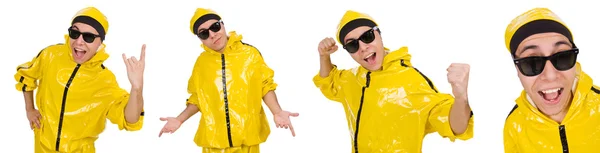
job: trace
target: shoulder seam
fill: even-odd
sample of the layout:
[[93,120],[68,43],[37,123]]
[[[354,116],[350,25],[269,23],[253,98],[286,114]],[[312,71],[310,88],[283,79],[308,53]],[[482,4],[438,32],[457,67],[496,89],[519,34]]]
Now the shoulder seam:
[[[433,90],[437,93],[439,93],[438,90],[436,90],[434,85],[432,81],[426,76],[416,68],[411,66],[408,66],[408,65],[404,63],[404,59],[401,59],[400,61],[400,65],[404,67],[411,68],[412,68],[418,72],[426,81],[432,90]],[[471,115],[472,117],[472,114]]]
[[258,48],[254,46],[249,44],[242,41],[239,41],[244,45],[249,46],[257,50],[257,51],[262,58],[262,54]]
[[514,111],[518,108],[518,104],[515,104],[515,105],[509,113],[506,118],[507,120],[510,116],[511,115],[512,115]]
[[591,90],[597,94],[600,94],[600,90],[593,86],[592,85]]
[[438,90],[436,90],[434,85],[432,81],[424,74],[417,69],[418,68],[413,67],[412,68],[418,72],[426,81],[430,87],[431,89],[435,91],[435,93],[439,93]]
[[49,49],[49,48],[61,45],[64,45],[64,43],[55,43],[57,44],[46,46],[48,47],[44,47],[43,50],[42,48],[36,57],[37,58],[40,56],[43,51]]
[[[36,60],[42,55],[42,51],[43,52],[49,48],[59,45],[61,45],[64,43],[58,43],[56,44],[47,46],[40,50],[33,60],[31,61]],[[27,66],[29,67],[19,67],[18,66],[17,71],[21,69],[27,69],[31,67],[32,67],[33,64],[33,62],[32,65]]]
[[404,59],[400,59],[402,60],[400,62],[401,66],[406,67],[410,67],[408,65],[404,63]]

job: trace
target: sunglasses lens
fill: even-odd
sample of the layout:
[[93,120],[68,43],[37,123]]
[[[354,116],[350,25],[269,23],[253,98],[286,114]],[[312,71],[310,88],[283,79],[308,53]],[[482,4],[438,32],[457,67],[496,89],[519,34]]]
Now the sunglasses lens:
[[575,65],[576,61],[577,52],[575,51],[566,51],[555,54],[551,58],[550,56],[550,60],[553,65],[557,70],[564,71],[570,69]]
[[529,57],[525,58],[518,60],[517,66],[523,75],[528,76],[534,76],[539,74],[543,71],[545,64],[545,59],[540,57]]
[[349,53],[353,53],[357,52],[359,45],[358,40],[353,40],[349,42],[344,45],[344,49],[346,49]]
[[198,34],[198,37],[203,40],[207,39],[209,36],[209,31],[208,30],[204,30],[202,31]]
[[373,42],[375,38],[374,31],[373,29],[370,30],[361,35],[360,40],[365,43],[367,44]]
[[75,30],[69,29],[69,37],[72,39],[78,39],[81,34],[80,32]]
[[220,22],[215,22],[214,24],[209,27],[209,31],[210,30],[214,32],[216,32],[220,31],[221,27]]
[[84,41],[88,43],[92,43],[96,37],[94,34],[87,33],[83,33],[82,36]]

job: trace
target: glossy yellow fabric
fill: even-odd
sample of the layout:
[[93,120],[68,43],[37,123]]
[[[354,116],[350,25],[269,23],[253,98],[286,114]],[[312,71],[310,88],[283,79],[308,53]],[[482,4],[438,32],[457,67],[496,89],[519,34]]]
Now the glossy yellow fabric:
[[190,30],[193,34],[197,34],[198,31],[194,31],[193,29],[195,28],[194,25],[197,20],[201,17],[208,14],[212,14],[219,15],[216,12],[210,9],[204,8],[197,8],[195,11],[193,16],[190,21]]
[[518,16],[510,22],[505,31],[505,44],[507,48],[507,49],[510,53],[510,42],[513,36],[519,28],[528,23],[537,20],[543,20],[541,19],[551,20],[555,21],[561,24],[571,31],[568,27],[557,15],[547,8],[534,8]]
[[[516,100],[516,105],[507,118],[504,129],[504,138],[505,152],[510,153],[527,153],[531,152],[556,153],[563,153],[563,149],[571,153],[580,153],[597,152],[600,145],[600,88],[594,86],[591,78],[581,70],[581,65],[577,63],[577,82],[573,94],[573,98],[567,114],[561,124],[542,114],[538,109],[531,105],[527,99],[527,95],[524,90]],[[564,129],[564,139],[561,138],[560,127],[562,125]]]
[[[340,102],[344,108],[349,128],[352,134],[353,153],[357,144],[358,151],[363,153],[384,152],[407,152],[414,153],[421,152],[422,140],[426,134],[434,132],[453,141],[457,138],[463,140],[471,139],[473,135],[473,118],[470,119],[466,132],[456,136],[451,129],[449,122],[449,113],[454,100],[453,96],[438,92],[431,82],[409,63],[411,58],[407,48],[404,47],[396,51],[391,52],[384,57],[383,70],[370,72],[362,67],[346,70],[332,69],[328,77],[323,78],[317,75],[313,78],[314,83],[329,100]],[[358,130],[358,138],[354,137]],[[361,121],[356,121],[359,116]],[[361,97],[363,102],[361,109]]]
[[203,153],[259,153],[260,151],[259,145],[256,145],[252,146],[244,146],[228,148],[221,149],[217,148],[203,148]]
[[[77,153],[95,153],[94,143],[100,133],[104,130],[107,118],[113,123],[118,125],[118,129],[131,131],[140,130],[143,124],[143,116],[134,124],[126,123],[124,115],[124,109],[128,101],[129,94],[117,84],[114,74],[101,64],[110,56],[104,50],[104,44],[92,59],[80,65],[74,62],[71,49],[68,45],[70,39],[65,35],[66,43],[49,46],[41,51],[37,56],[30,61],[19,65],[14,77],[17,82],[16,89],[20,91],[32,91],[37,89],[35,104],[41,114],[41,129],[35,129],[35,153],[50,152],[55,152],[58,148],[60,152]],[[57,135],[60,140],[57,148]]]
[[79,16],[88,16],[94,19],[99,22],[102,26],[105,32],[105,35],[108,34],[108,30],[109,26],[108,21],[105,15],[98,10],[97,8],[93,7],[87,7],[83,9],[82,9],[75,14],[72,18],[72,20]]
[[269,126],[262,105],[262,97],[268,92],[276,89],[277,85],[273,80],[274,71],[268,67],[259,51],[254,47],[242,42],[242,36],[230,31],[228,42],[222,54],[207,47],[203,46],[204,51],[198,56],[191,76],[188,85],[188,91],[191,95],[186,103],[198,106],[201,113],[201,117],[198,129],[196,133],[194,141],[199,147],[216,148],[225,148],[243,146],[241,145],[250,146],[265,142],[270,132]]
[[336,39],[340,44],[344,44],[339,38],[340,33],[343,27],[351,21],[358,19],[367,19],[373,21],[376,25],[377,23],[373,18],[367,14],[351,10],[347,10],[340,21],[337,28]]

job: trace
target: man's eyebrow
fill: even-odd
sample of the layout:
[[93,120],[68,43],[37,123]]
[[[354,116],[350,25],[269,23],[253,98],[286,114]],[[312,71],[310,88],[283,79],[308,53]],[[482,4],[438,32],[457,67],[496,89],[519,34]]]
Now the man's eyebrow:
[[563,40],[563,41],[556,42],[554,46],[557,47],[561,45],[567,45],[571,47],[572,47],[572,44],[568,42]]
[[199,33],[203,31],[208,30],[207,28],[201,28],[199,29],[198,29],[197,33]]
[[357,39],[348,38],[350,39],[346,39],[344,42],[344,43],[348,43],[354,40],[355,40]]
[[536,45],[527,45],[529,46],[525,46],[521,51],[520,54],[521,54],[530,49],[536,49],[540,48]]

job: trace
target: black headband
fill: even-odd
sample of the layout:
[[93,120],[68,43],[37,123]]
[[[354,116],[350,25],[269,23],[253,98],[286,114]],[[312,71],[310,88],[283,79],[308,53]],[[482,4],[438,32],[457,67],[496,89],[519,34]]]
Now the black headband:
[[207,14],[202,16],[196,20],[193,26],[193,32],[197,34],[199,26],[205,22],[212,19],[219,20],[221,19],[220,16],[219,16],[215,14]]
[[360,18],[361,19],[356,19],[349,22],[342,27],[339,34],[339,41],[343,43],[345,36],[351,31],[358,27],[365,26],[373,27],[378,26],[374,22],[368,19]]
[[106,32],[102,25],[95,19],[91,17],[87,16],[76,16],[78,17],[74,18],[71,24],[72,25],[77,22],[86,24],[91,26],[98,31],[99,35],[100,36],[102,41],[104,41]]
[[542,20],[538,20],[532,21],[520,27],[515,33],[512,37],[510,43],[510,50],[513,57],[515,57],[515,54],[519,44],[525,39],[530,36],[536,34],[550,32],[555,32],[563,35],[568,38],[570,42],[574,45],[571,32],[565,26],[558,22],[552,20],[544,19],[540,19]]

